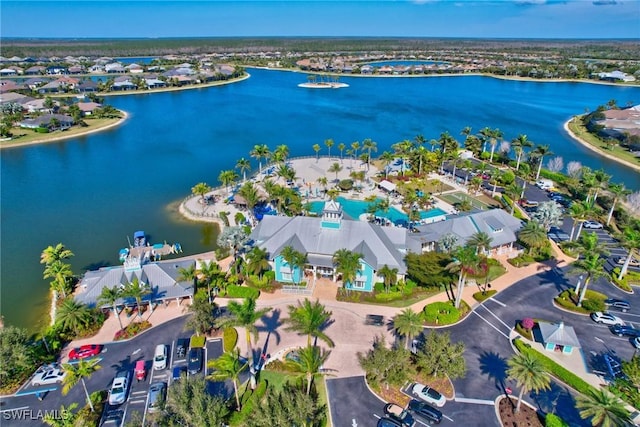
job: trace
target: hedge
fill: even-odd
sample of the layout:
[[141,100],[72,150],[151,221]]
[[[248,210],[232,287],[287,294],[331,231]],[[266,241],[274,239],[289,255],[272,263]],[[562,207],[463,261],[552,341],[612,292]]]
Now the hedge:
[[558,416],[552,413],[547,413],[545,417],[545,427],[569,427],[569,424],[567,423]]
[[473,298],[478,302],[482,302],[496,294],[498,292],[495,290],[489,290],[484,292],[477,292],[473,294]]
[[260,293],[258,289],[248,287],[244,286],[234,285],[228,285],[226,291],[226,297],[231,298],[244,298],[257,299]]
[[572,289],[570,290],[566,290],[560,293],[554,300],[555,303],[568,310],[579,313],[587,314],[593,311],[602,311],[604,308],[604,301],[608,297],[601,293],[587,289],[582,307],[577,307],[575,301],[577,301],[577,297]]
[[546,356],[534,349],[528,344],[519,339],[514,339],[513,342],[518,351],[522,353],[528,353],[535,358],[539,360],[547,372],[582,394],[587,394],[596,390],[595,388],[590,385],[580,377],[558,364]]
[[201,348],[205,346],[206,339],[204,335],[199,336],[195,335],[192,335],[190,339],[190,348]]
[[425,306],[422,315],[424,322],[440,325],[446,325],[454,323],[459,320],[461,314],[459,310],[455,308],[452,302],[435,302]]
[[232,327],[224,328],[223,335],[223,347],[225,352],[231,352],[236,346],[238,339],[238,333],[236,329]]

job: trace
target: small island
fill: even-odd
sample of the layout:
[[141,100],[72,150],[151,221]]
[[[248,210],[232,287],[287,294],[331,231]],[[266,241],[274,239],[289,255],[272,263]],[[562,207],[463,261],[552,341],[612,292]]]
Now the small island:
[[308,88],[315,89],[336,89],[348,87],[350,86],[348,84],[339,82],[337,76],[333,76],[332,78],[325,78],[322,76],[309,75],[307,78],[307,82],[299,84],[298,87]]

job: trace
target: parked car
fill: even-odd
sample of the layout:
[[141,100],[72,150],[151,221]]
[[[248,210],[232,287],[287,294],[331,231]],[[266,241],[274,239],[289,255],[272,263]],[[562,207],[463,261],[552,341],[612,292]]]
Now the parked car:
[[530,201],[526,199],[522,199],[521,201],[520,199],[520,205],[525,208],[536,208],[539,206],[539,202],[535,201]]
[[388,418],[382,418],[378,420],[377,427],[402,427],[402,423],[399,422],[395,420]]
[[173,370],[172,371],[172,381],[176,381],[180,380],[183,375],[187,373],[187,367],[185,366],[174,366]]
[[197,374],[202,369],[203,349],[201,348],[193,348],[189,350],[188,359],[188,373],[191,375]]
[[384,325],[384,316],[380,315],[367,314],[365,320],[365,324],[369,325],[382,326]]
[[176,345],[176,353],[178,357],[184,357],[189,346],[189,340],[185,338],[181,338],[177,340]]
[[108,403],[111,405],[118,405],[123,403],[126,401],[128,393],[130,380],[130,371],[119,371],[116,375],[113,381],[111,388],[109,392]]
[[415,421],[412,415],[407,411],[400,406],[394,403],[390,403],[385,406],[384,411],[385,415],[389,418],[399,422],[403,426],[407,427],[411,427],[415,426]]
[[416,382],[412,389],[413,394],[419,398],[426,402],[434,405],[438,407],[442,407],[446,402],[445,397],[439,393],[439,392],[432,388]]
[[426,424],[439,424],[442,419],[442,412],[426,403],[418,400],[413,399],[409,402],[408,409],[412,413],[417,420],[422,422]]
[[156,412],[164,406],[166,398],[167,383],[163,382],[157,382],[150,385],[148,396],[148,412],[152,413]]
[[604,304],[610,308],[615,308],[623,312],[627,312],[630,308],[630,303],[627,301],[619,299],[608,299],[604,301]]
[[154,359],[153,366],[155,370],[161,370],[166,369],[167,363],[167,347],[163,344],[159,344],[161,345],[157,345],[154,354]]
[[[629,266],[636,267],[640,267],[640,261],[637,259],[633,257],[632,257],[629,263]],[[615,260],[616,263],[620,265],[623,265],[626,261],[627,257],[616,257]]]
[[613,333],[619,336],[640,337],[640,330],[634,328],[630,326],[622,325],[615,325],[611,327],[612,334]]
[[66,372],[57,364],[49,364],[51,365],[46,365],[38,369],[36,373],[31,382],[32,386],[37,386],[57,383],[62,381],[66,375]]
[[585,221],[583,224],[583,228],[590,229],[602,229],[603,227],[604,226],[600,223],[595,221],[588,220],[590,221]]
[[624,325],[625,323],[623,320],[616,316],[615,316],[608,312],[593,312],[590,316],[593,321],[597,323],[609,325]]
[[101,345],[90,344],[88,345],[84,345],[80,347],[74,348],[69,352],[68,358],[71,360],[82,359],[96,356],[102,352],[103,346]]

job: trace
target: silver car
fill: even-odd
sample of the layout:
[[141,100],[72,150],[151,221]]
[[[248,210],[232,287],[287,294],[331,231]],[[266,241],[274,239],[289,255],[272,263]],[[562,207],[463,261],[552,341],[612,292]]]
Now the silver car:
[[148,396],[148,412],[151,413],[158,411],[164,404],[166,397],[167,383],[163,382],[157,382],[150,385]]

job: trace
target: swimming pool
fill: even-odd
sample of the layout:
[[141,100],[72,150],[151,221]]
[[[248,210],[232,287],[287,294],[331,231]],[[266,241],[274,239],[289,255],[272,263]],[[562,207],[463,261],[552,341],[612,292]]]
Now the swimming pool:
[[[360,200],[347,199],[342,197],[338,197],[337,200],[341,205],[345,214],[351,219],[358,220],[362,214],[367,212],[368,202]],[[395,224],[408,223],[408,217],[404,212],[392,207],[386,212],[380,210],[376,212],[375,216],[387,218]],[[429,219],[441,216],[445,216],[446,212],[438,208],[434,208],[426,211],[420,211],[420,219]],[[324,206],[325,201],[312,201],[310,212],[315,214],[320,215]],[[378,199],[379,201],[383,199]]]

